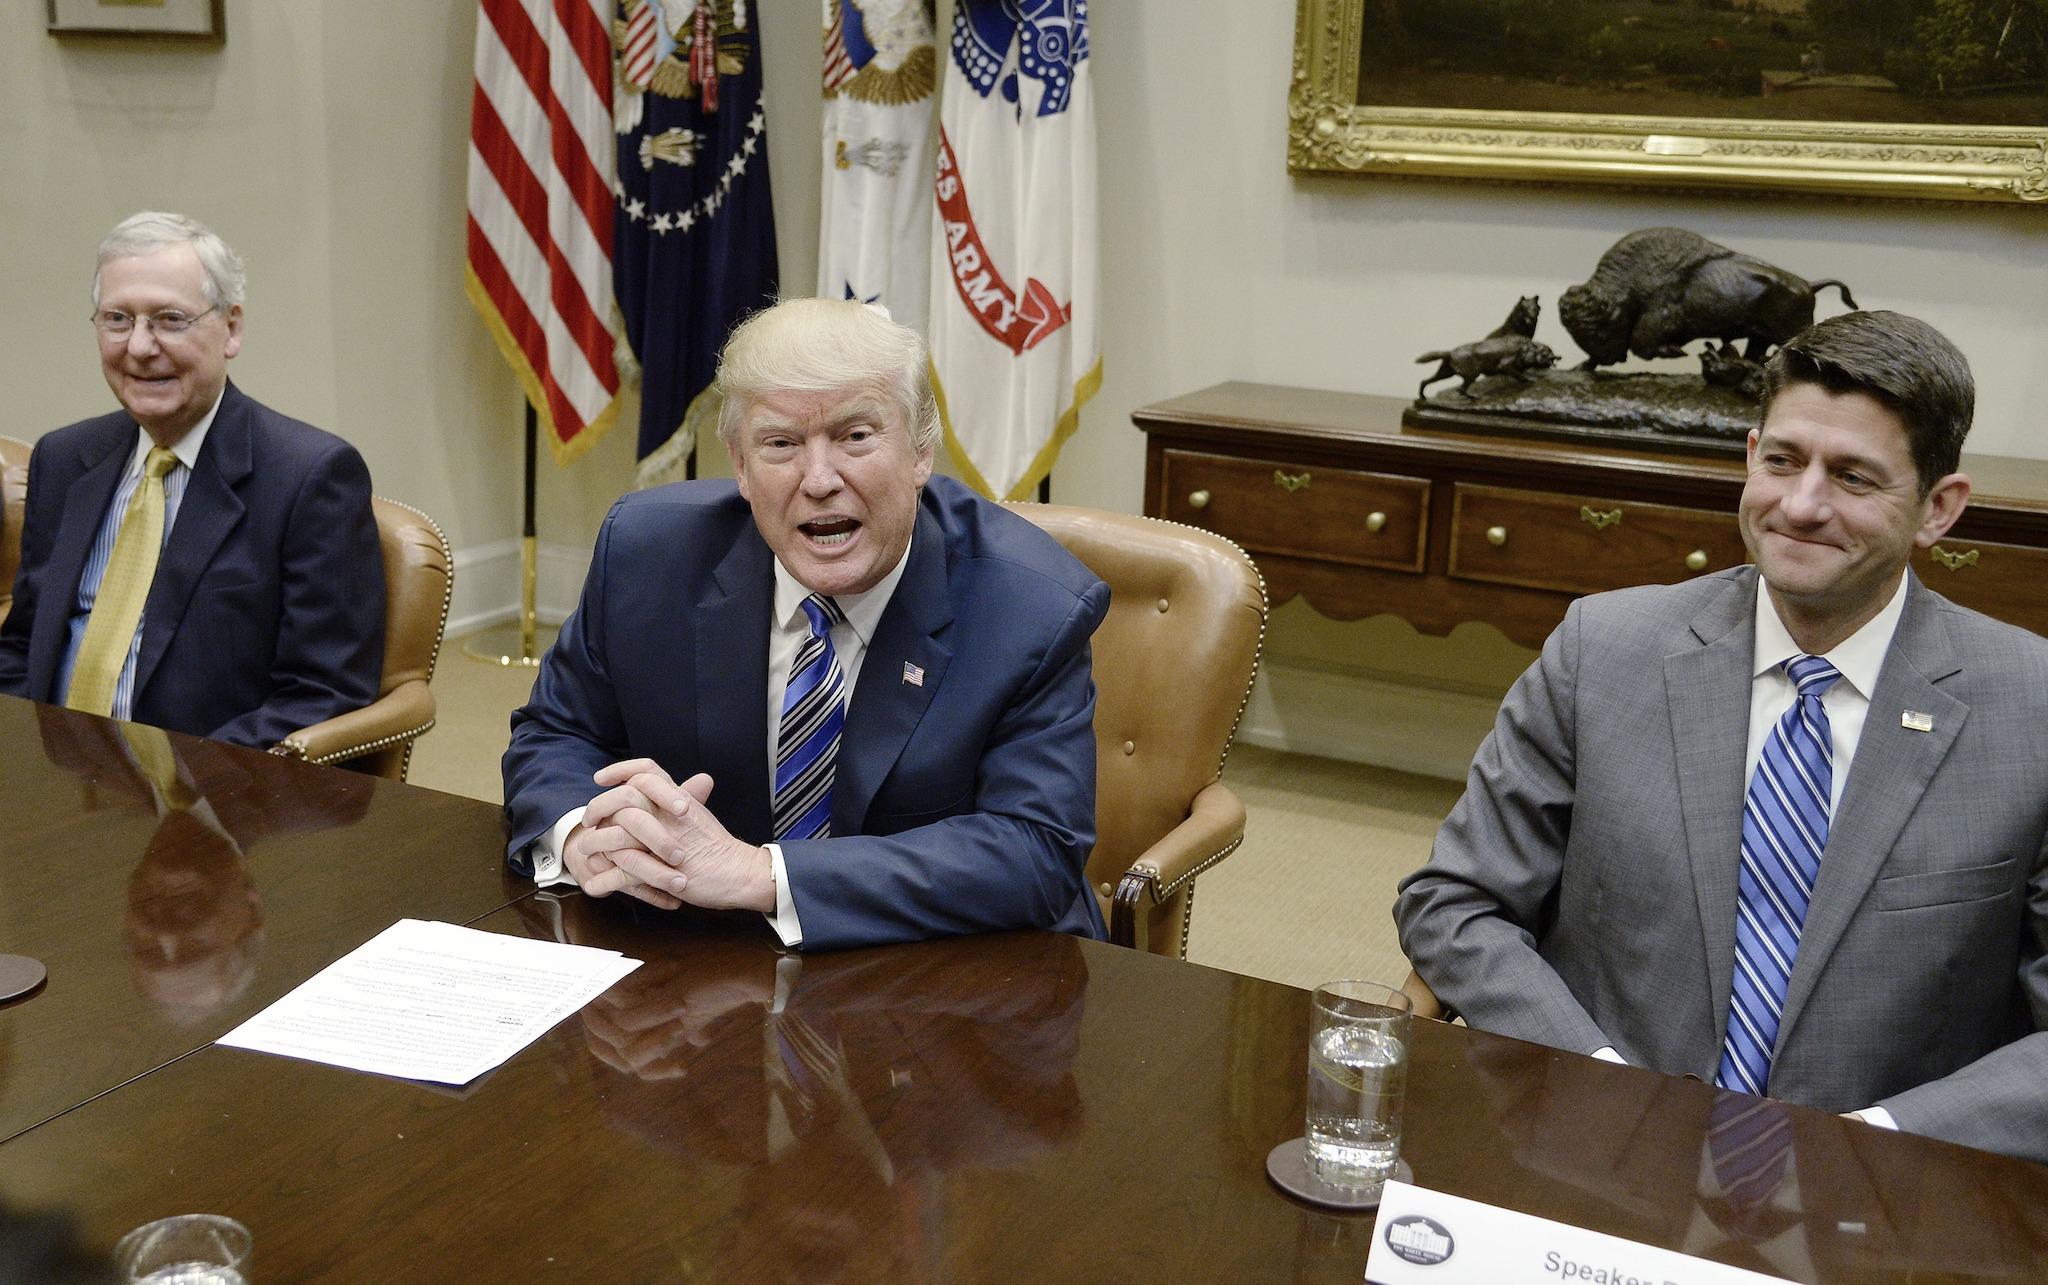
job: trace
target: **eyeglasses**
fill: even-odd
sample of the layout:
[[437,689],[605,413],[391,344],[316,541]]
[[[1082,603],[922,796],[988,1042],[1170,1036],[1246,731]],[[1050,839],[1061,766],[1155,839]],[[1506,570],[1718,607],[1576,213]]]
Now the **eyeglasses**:
[[158,338],[182,335],[196,322],[219,310],[216,304],[195,316],[176,309],[165,309],[152,314],[132,314],[116,309],[102,309],[93,314],[92,322],[102,335],[117,338],[124,338],[130,335],[138,323],[145,324]]

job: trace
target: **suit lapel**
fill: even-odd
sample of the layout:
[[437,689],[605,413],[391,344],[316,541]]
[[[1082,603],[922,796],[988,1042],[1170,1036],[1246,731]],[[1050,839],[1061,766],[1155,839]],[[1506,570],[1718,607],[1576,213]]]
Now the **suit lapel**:
[[743,770],[716,778],[711,808],[731,833],[750,842],[767,842],[772,836],[766,710],[768,633],[773,605],[772,555],[745,513],[737,539],[713,574],[697,607],[695,673],[696,738],[701,762],[745,765]]
[[138,709],[154,672],[177,633],[197,583],[227,536],[241,520],[246,507],[237,490],[251,472],[253,416],[248,399],[229,383],[213,423],[206,434],[152,582],[145,608],[142,642],[137,656],[134,689]]
[[[832,824],[834,834],[862,834],[875,795],[902,752],[944,678],[952,652],[939,637],[953,620],[947,586],[947,546],[937,522],[921,504],[908,563],[870,642],[847,716],[833,788]],[[923,670],[920,682],[907,679],[911,664]]]
[[27,694],[56,704],[64,695],[54,690],[58,669],[67,649],[71,617],[76,609],[80,580],[107,509],[136,444],[136,427],[130,419],[98,459],[92,459],[94,447],[80,451],[81,473],[66,492],[53,545],[53,566],[43,588],[32,630]]
[[[1960,664],[1931,595],[1908,570],[1907,601],[1871,699],[1840,806],[1830,828],[1811,905],[1802,932],[1781,1021],[1779,1047],[1783,1049],[1817,981],[1968,716],[1970,708],[1934,685],[1958,672]],[[1923,732],[1905,728],[1901,720],[1906,710],[1931,715],[1933,728]]]
[[1753,572],[1729,580],[1726,588],[1690,625],[1698,644],[1665,657],[1664,671],[1681,809],[1701,931],[1699,946],[1706,965],[1707,1037],[1694,1051],[1692,1072],[1710,1077],[1718,1058],[1732,980],[1741,824],[1747,784],[1743,777],[1754,644],[1753,612],[1756,581]]

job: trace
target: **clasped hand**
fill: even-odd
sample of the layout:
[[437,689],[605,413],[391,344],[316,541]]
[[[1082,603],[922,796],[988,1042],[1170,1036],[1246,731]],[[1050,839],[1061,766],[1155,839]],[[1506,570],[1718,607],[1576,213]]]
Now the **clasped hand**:
[[765,849],[736,840],[707,808],[713,778],[701,772],[678,785],[657,763],[643,758],[608,765],[594,774],[595,783],[608,788],[587,806],[581,823],[570,832],[561,857],[586,894],[602,897],[620,891],[661,909],[675,909],[685,902],[711,909],[751,909],[771,913],[775,910],[771,860]]

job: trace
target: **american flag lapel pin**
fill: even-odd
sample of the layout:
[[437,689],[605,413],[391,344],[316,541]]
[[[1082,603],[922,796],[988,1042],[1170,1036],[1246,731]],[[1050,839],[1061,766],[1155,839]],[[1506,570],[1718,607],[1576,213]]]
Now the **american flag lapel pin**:
[[1901,714],[1901,725],[1906,729],[1921,732],[1931,732],[1934,728],[1934,720],[1930,714],[1918,711],[1906,710]]
[[902,680],[904,684],[921,688],[924,684],[925,672],[922,667],[913,663],[906,661],[903,667]]

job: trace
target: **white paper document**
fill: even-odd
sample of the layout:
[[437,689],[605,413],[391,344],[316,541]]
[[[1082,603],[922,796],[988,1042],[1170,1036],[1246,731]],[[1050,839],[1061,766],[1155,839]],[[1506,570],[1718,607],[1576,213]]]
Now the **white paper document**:
[[437,922],[403,919],[331,965],[222,1038],[221,1044],[404,1078],[463,1085],[500,1064],[641,965],[615,951],[507,936]]
[[1384,1187],[1365,1273],[1368,1285],[1783,1285],[1776,1277],[1390,1179]]

